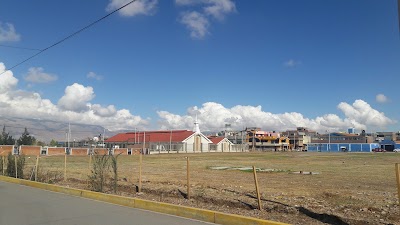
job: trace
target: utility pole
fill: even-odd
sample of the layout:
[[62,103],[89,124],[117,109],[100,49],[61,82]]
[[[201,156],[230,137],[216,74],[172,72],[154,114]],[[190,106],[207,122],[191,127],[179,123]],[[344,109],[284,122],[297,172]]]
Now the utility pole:
[[143,155],[144,153],[146,141],[145,138],[145,130],[143,133]]
[[253,136],[252,141],[252,149],[254,152],[255,148],[255,136],[256,132],[255,129],[252,133]]
[[328,150],[329,152],[331,148],[330,143],[331,142],[330,139],[330,131],[328,131]]
[[102,147],[105,148],[104,144],[105,132],[105,128],[103,128],[103,136],[102,143]]
[[71,133],[70,124],[69,122],[68,128],[67,141],[67,145],[69,151],[70,145],[70,139]]
[[170,131],[170,140],[168,153],[169,153],[172,147],[172,128]]

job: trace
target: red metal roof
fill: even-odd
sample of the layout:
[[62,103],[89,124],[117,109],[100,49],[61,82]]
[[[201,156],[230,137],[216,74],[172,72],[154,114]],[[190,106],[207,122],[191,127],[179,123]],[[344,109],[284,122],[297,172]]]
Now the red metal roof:
[[174,130],[170,131],[148,131],[142,132],[144,131],[136,132],[120,133],[104,141],[107,143],[126,142],[138,142],[142,143],[144,138],[143,137],[145,134],[145,142],[181,142],[183,141],[194,133],[193,131],[183,130]]
[[213,136],[215,137],[209,137],[207,138],[213,142],[213,144],[218,144],[219,143],[224,139],[226,138],[224,137],[217,137]]

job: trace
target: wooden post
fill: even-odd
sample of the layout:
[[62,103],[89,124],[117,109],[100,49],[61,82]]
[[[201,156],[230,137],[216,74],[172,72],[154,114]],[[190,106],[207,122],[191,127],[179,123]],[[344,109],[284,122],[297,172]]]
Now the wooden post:
[[398,192],[399,204],[400,202],[400,164],[398,163],[395,164],[396,176],[397,184]]
[[15,163],[15,178],[18,178],[17,164],[17,157],[18,156],[14,155]]
[[65,152],[64,163],[64,180],[65,182],[67,178],[66,177],[67,163],[67,155]]
[[139,156],[139,181],[138,188],[138,192],[141,192],[142,182],[142,151]]
[[189,157],[187,157],[187,198],[189,201],[190,197],[190,164]]
[[256,169],[254,165],[253,167],[253,171],[255,183],[257,196],[258,202],[258,206],[259,210],[262,210],[262,208],[260,196],[258,182],[257,178]]
[[38,155],[36,159],[35,170],[35,181],[37,181],[38,166],[39,161],[39,157]]

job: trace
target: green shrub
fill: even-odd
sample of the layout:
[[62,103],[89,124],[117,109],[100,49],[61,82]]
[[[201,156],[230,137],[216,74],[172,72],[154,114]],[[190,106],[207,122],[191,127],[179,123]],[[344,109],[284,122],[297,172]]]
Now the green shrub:
[[117,159],[119,155],[116,156],[112,155],[111,156],[111,161],[112,175],[113,175],[111,179],[110,180],[110,185],[113,192],[115,193],[117,192],[118,170]]
[[89,186],[92,191],[101,192],[105,192],[106,185],[109,185],[109,189],[114,193],[118,192],[117,191],[118,181],[118,167],[117,160],[118,154],[117,156],[111,155],[102,155],[95,154],[93,157],[91,175],[88,176],[88,182]]
[[25,155],[12,155],[10,152],[7,157],[7,162],[8,160],[6,172],[7,176],[14,177],[16,176],[15,160],[17,160],[17,178],[22,178],[24,177],[23,170],[24,172],[25,162]]
[[93,156],[93,162],[92,166],[91,175],[88,177],[89,181],[89,186],[92,191],[100,192],[104,192],[104,187],[108,176],[109,170],[109,162],[108,162],[110,157],[107,155],[100,155],[96,154],[94,155]]

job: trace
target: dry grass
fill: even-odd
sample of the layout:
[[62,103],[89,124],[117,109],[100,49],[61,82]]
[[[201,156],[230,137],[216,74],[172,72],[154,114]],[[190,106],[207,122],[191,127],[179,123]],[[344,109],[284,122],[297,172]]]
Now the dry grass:
[[[271,152],[267,153],[224,153],[144,155],[143,160],[143,194],[139,196],[145,198],[212,209],[298,224],[396,224],[400,219],[394,164],[400,162],[400,154],[392,153],[336,153]],[[138,182],[139,156],[119,156],[118,161],[118,174],[121,194],[138,196],[135,192]],[[67,160],[67,171],[68,183],[63,183],[61,179],[52,181],[63,185],[73,185],[84,188],[89,172],[89,156],[69,156]],[[252,172],[235,170],[214,170],[209,168],[218,166],[235,167],[250,167],[254,165],[259,168],[279,170],[275,172],[258,172],[258,176],[261,194],[264,200],[264,213],[252,209],[256,207],[254,180]],[[64,156],[40,158],[40,169],[44,175],[50,171],[63,177],[64,169]],[[193,199],[189,201],[183,198],[186,192],[186,156],[190,156],[191,186]],[[35,163],[35,157],[27,158],[26,174],[29,175]],[[318,172],[317,176],[292,173],[297,171]]]

